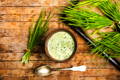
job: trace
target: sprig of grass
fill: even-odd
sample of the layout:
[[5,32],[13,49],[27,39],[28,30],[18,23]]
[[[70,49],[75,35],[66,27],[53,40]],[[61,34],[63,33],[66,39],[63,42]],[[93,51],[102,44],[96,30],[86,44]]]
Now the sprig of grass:
[[84,9],[78,8],[80,9],[72,8],[73,7],[69,7],[65,9],[62,14],[66,15],[66,17],[62,17],[60,18],[64,21],[69,21],[69,23],[67,24],[77,27],[81,27],[85,29],[98,29],[103,27],[108,26],[113,24],[112,21],[104,16],[102,16],[94,12]]
[[99,5],[98,6],[99,9],[110,19],[114,22],[116,31],[119,31],[120,33],[120,1],[116,1],[112,0],[114,1],[109,0],[108,1],[104,1]]
[[[102,36],[104,38],[101,40],[95,42],[96,45],[98,46],[92,49],[92,51],[93,53],[98,53],[101,54],[102,52],[105,52],[110,55],[110,57],[117,57],[120,56],[120,33],[119,32],[108,32],[108,33],[101,33]],[[101,51],[103,51],[101,52]]]
[[107,16],[108,16],[108,18],[112,19],[114,21],[119,22],[120,20],[120,8],[119,10],[120,6],[120,5],[117,4],[120,2],[113,2],[110,0],[105,1],[101,2],[100,6],[99,4],[98,6],[101,11]]
[[48,16],[46,12],[47,11],[41,11],[41,12],[37,21],[36,24],[34,24],[31,28],[30,26],[29,33],[29,37],[28,42],[27,49],[23,57],[22,58],[22,63],[28,63],[29,61],[29,57],[30,59],[31,52],[34,48],[40,41],[40,40],[44,35],[47,31],[48,29],[49,20],[51,19],[51,12],[49,12]]
[[79,8],[84,6],[88,6],[89,5],[93,7],[94,6],[95,7],[101,4],[101,2],[105,1],[109,1],[107,0],[84,0],[80,2],[76,5],[74,5],[74,8]]
[[93,6],[97,7],[102,11],[104,15],[110,19],[116,24],[119,24],[115,27],[119,27],[120,30],[120,28],[119,23],[120,25],[120,1],[114,0],[86,0],[84,1],[83,1],[77,4],[78,7],[85,6],[90,5],[88,6]]

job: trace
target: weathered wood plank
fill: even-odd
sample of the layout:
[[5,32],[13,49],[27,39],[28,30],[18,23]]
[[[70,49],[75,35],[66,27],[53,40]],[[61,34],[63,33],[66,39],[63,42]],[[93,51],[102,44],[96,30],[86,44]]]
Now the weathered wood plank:
[[[23,14],[31,14],[32,15],[39,14],[42,9],[45,8],[43,9],[49,12],[51,11],[51,12],[55,14],[59,14],[60,12],[63,8],[63,7],[56,6],[52,7],[54,6],[50,6],[48,7],[0,7],[0,15],[2,19],[2,15],[4,17],[3,15],[6,15],[4,14],[8,15],[12,14],[13,15],[14,13],[14,16],[19,17]],[[21,16],[21,18],[22,18],[22,17]]]
[[[24,65],[20,62],[21,58],[23,54],[24,53],[3,53],[5,54],[0,54],[0,69],[9,69],[7,68],[12,69],[28,69],[35,68],[35,66],[38,66],[41,64],[49,64],[53,66],[53,65],[57,64],[61,66],[62,67],[69,67],[74,66],[85,65],[89,68],[91,69],[95,69],[99,68],[102,69],[106,69],[106,68],[110,69],[114,68],[114,67],[110,65],[108,61],[103,58],[93,55],[91,55],[87,53],[76,53],[70,60],[60,63],[54,62],[50,59],[44,54],[40,54],[38,52],[38,54],[36,53],[31,56],[30,61],[28,64]],[[30,66],[29,68],[29,65],[34,65],[34,66]],[[12,64],[14,65],[11,65]]]
[[[32,21],[36,22],[39,16],[39,14],[0,14],[0,22],[34,22]],[[56,21],[58,21],[58,16],[60,15],[54,14],[51,15],[55,15],[49,20],[53,22],[54,21],[58,22]]]
[[[21,42],[17,41],[16,42],[16,43],[11,42],[8,44],[2,43],[4,44],[0,44],[0,53],[24,53],[27,48],[26,44],[27,46],[26,42],[22,41]],[[88,52],[88,47],[84,47],[86,46],[82,44],[79,44],[78,48],[78,52]],[[44,52],[44,48],[42,48],[41,48],[39,45],[35,51],[34,49],[35,53],[37,50],[37,52],[41,50],[42,49],[43,49],[42,52],[43,50]],[[14,37],[13,40],[15,40]],[[3,38],[6,39],[8,38]],[[9,37],[9,39],[10,39],[10,38]],[[7,41],[6,40],[6,42],[7,42]]]
[[64,68],[74,66],[85,65],[88,67],[86,68],[95,69],[115,69],[113,66],[106,62],[102,62],[96,63],[97,62],[91,63],[86,63],[88,62],[84,63],[86,62],[82,63],[82,62],[78,64],[77,62],[77,64],[70,61],[69,64],[66,65],[66,63],[56,63],[50,60],[49,61],[47,60],[42,60],[44,61],[40,60],[41,61],[30,61],[27,65],[23,65],[21,62],[22,61],[6,61],[0,62],[0,66],[1,64],[0,69],[5,69],[3,70],[7,69],[5,70],[11,69],[9,70],[14,70],[18,69],[22,70],[26,69],[24,70],[29,69],[33,69],[37,66],[41,65],[42,64],[47,64],[51,66],[54,66],[52,65],[57,64],[61,66],[61,67],[57,67],[60,68],[62,67],[63,69]]
[[[57,76],[57,80],[115,80],[119,80],[120,79],[119,76],[113,76],[115,75],[106,77],[105,76],[101,77],[95,77],[97,76],[89,77],[77,77],[77,79],[75,75],[74,78],[71,79],[71,76],[67,75],[69,76]],[[37,76],[32,76],[18,77],[4,76],[3,77],[2,75],[1,80],[52,80],[50,79],[54,80],[55,79],[56,80],[55,78],[56,76],[43,77]]]
[[[114,69],[89,69],[85,72],[81,72],[77,71],[78,72],[72,71],[55,71],[52,73],[55,77],[58,76],[63,76],[72,75],[72,78],[74,75],[74,79],[76,77],[80,77],[84,76],[82,77],[89,76],[112,76],[110,75],[115,76],[120,76],[119,73],[120,72],[118,72]],[[2,69],[1,71],[0,69],[0,74],[3,76],[14,76],[18,77],[29,76],[35,76],[34,72],[32,71],[34,70],[16,70],[18,69],[10,70],[6,70]],[[74,80],[73,78],[72,80]]]
[[[4,38],[11,38],[9,39],[10,41],[12,37],[13,38],[20,37],[18,38],[23,40],[21,41],[26,41],[26,40],[28,36],[29,27],[31,27],[32,23],[33,22],[26,22],[28,23],[24,22],[20,23],[12,22],[8,22],[4,23],[1,23],[0,26],[0,35],[1,43],[5,41],[3,41],[2,42],[2,38],[4,40]],[[83,39],[68,27],[64,27],[64,24],[62,24],[58,22],[50,22],[49,27],[49,32],[48,33],[50,33],[50,32],[56,30],[54,29],[58,29],[63,28],[68,30],[72,32],[74,35],[76,39],[78,44],[85,44],[87,43],[83,40],[85,39]]]
[[[84,58],[85,59],[89,61],[91,60],[92,62],[92,59],[95,63],[96,61],[95,60],[100,60],[100,63],[103,59],[103,61],[105,60],[101,57],[100,56],[89,53],[78,52],[76,53],[75,54],[73,58],[75,57],[75,60],[77,57],[78,62],[80,60],[84,60],[85,62]],[[4,60],[2,61],[7,60],[20,60],[22,56],[24,53],[0,53],[0,60]],[[41,52],[37,53],[32,53],[30,60],[42,60],[47,59],[48,60],[45,53],[44,52]],[[86,62],[87,62],[87,61],[86,60]]]
[[37,6],[64,6],[68,3],[67,2],[66,0],[34,0],[28,1],[30,0],[1,0],[0,2],[0,6],[34,6],[32,7]]
[[15,37],[20,36],[20,32],[21,34],[20,29],[16,28],[15,30],[15,28],[11,29],[7,28],[0,28],[0,37]]

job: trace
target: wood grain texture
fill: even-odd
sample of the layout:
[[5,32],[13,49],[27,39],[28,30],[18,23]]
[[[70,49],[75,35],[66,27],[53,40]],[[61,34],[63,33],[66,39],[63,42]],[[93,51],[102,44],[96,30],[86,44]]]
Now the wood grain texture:
[[[86,42],[73,31],[70,29],[59,20],[59,16],[60,12],[64,7],[64,6],[68,4],[66,0],[0,0],[0,80],[120,80],[120,72],[119,72],[106,60],[104,58],[97,55],[94,55],[89,51],[90,49]],[[73,58],[65,62],[60,63],[56,62],[54,62],[51,60],[45,55],[44,48],[42,45],[37,47],[37,48],[33,53],[28,64],[24,65],[21,62],[21,57],[22,57],[27,46],[28,32],[29,27],[32,25],[32,19],[34,19],[34,23],[36,21],[42,8],[46,9],[48,11],[52,11],[54,15],[54,16],[50,21],[48,34],[47,32],[46,36],[53,30],[62,28],[70,30],[74,35],[76,37],[77,43],[77,49],[76,53]],[[54,72],[50,76],[46,77],[41,77],[37,75],[34,73],[34,69],[43,64],[48,64],[54,68],[62,68],[76,66],[82,65],[86,65],[89,69],[85,72],[64,71]],[[99,11],[95,9],[95,11],[99,12]]]

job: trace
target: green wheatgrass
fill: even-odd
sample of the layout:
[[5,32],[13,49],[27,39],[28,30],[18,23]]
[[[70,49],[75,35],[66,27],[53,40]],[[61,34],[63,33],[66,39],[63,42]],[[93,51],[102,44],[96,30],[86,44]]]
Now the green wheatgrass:
[[55,33],[49,38],[48,43],[48,51],[51,57],[57,60],[63,60],[67,59],[73,54],[75,47],[75,43],[73,37],[68,33],[64,31],[60,31]]

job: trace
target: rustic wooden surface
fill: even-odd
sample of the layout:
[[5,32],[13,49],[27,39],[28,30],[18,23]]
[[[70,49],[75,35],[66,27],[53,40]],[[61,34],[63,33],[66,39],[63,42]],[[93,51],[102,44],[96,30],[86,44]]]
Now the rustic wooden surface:
[[[54,17],[51,19],[49,27],[51,31],[52,30],[59,28],[66,28],[70,30],[71,31],[69,28],[59,21],[58,17],[61,9],[63,9],[64,6],[67,5],[67,0],[0,0],[0,80],[120,80],[120,72],[115,69],[108,61],[96,55],[91,55],[93,54],[89,53],[89,48],[85,41],[80,37],[72,31],[74,34],[76,38],[78,46],[76,53],[73,58],[66,62],[60,63],[55,62],[51,61],[48,57],[46,57],[45,53],[41,51],[41,47],[40,50],[40,51],[33,53],[28,64],[24,65],[20,62],[21,58],[24,53],[24,51],[26,48],[27,39],[28,33],[28,29],[32,23],[31,20],[33,17],[35,21],[36,20],[38,16],[41,9],[44,8],[49,11],[52,10],[53,14],[54,12]],[[73,66],[86,65],[88,68],[86,72],[82,72],[64,71],[55,72],[50,76],[46,77],[42,77],[38,76],[33,73],[34,69],[41,64],[48,64],[55,68],[58,67],[60,68]]]

